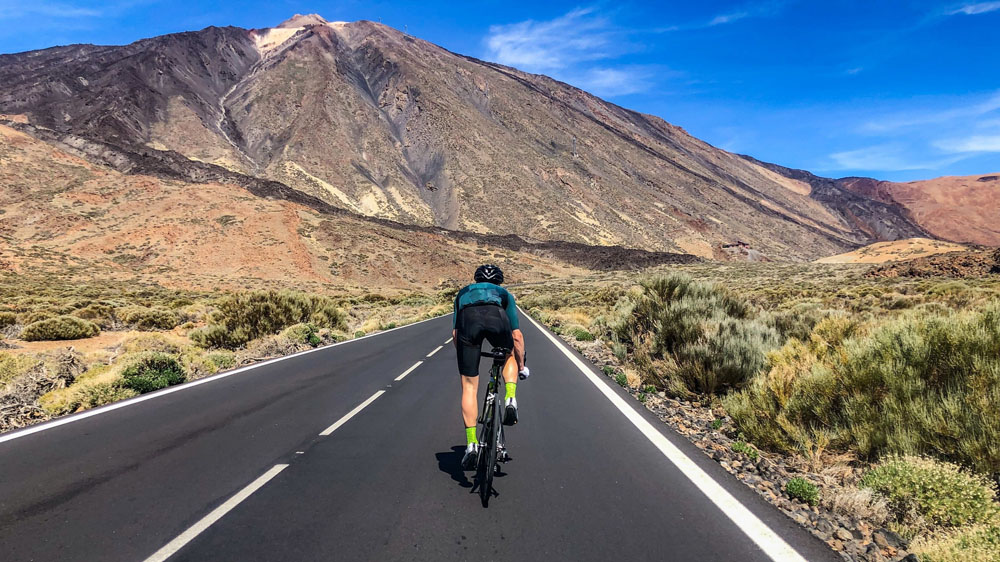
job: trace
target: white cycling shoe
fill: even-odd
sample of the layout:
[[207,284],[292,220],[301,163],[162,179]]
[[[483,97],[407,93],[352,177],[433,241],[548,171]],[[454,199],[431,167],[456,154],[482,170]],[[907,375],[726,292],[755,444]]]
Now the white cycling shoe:
[[517,424],[518,418],[517,405],[516,398],[512,397],[506,400],[505,411],[503,420],[503,424],[509,426]]
[[476,462],[478,457],[479,447],[479,443],[469,443],[464,454],[462,461],[462,467],[466,470],[471,470],[476,468]]

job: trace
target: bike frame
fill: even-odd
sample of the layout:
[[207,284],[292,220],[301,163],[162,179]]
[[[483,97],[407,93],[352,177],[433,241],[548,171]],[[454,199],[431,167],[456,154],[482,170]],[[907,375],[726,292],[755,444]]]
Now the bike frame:
[[502,419],[502,407],[499,392],[503,368],[511,351],[503,348],[495,348],[489,352],[481,352],[482,356],[493,358],[487,390],[478,421],[480,425],[479,440],[482,445],[477,463],[477,485],[485,508],[491,495],[495,495],[492,484],[494,474],[499,470],[498,462],[506,462],[509,458],[506,451]]

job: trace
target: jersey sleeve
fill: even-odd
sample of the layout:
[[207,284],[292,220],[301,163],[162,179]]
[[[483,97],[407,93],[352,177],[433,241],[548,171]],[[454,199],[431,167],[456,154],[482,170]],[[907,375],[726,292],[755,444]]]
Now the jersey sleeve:
[[519,322],[517,312],[517,308],[514,296],[504,289],[507,297],[505,309],[510,323],[511,330],[515,330],[519,329]]

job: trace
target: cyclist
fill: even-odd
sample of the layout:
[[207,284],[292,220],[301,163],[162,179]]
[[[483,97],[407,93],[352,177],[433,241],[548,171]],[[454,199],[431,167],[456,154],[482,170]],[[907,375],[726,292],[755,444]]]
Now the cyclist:
[[454,307],[453,341],[457,351],[458,367],[462,382],[461,407],[466,430],[467,446],[462,462],[464,468],[473,469],[479,448],[476,433],[478,381],[482,342],[485,338],[491,345],[512,350],[512,355],[508,358],[503,370],[505,385],[505,406],[503,424],[510,425],[517,424],[517,405],[515,394],[518,376],[525,378],[530,374],[524,363],[524,340],[519,324],[514,296],[501,286],[504,280],[503,272],[497,265],[488,264],[477,267],[474,276],[474,283],[462,288],[456,296]]

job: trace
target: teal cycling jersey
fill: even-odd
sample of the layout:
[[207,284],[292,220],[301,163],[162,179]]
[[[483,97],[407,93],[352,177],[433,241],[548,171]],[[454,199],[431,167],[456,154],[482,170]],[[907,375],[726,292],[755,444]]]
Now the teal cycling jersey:
[[515,300],[513,296],[504,288],[492,283],[485,282],[471,284],[460,290],[455,298],[454,309],[453,327],[457,326],[457,318],[459,311],[469,306],[488,304],[494,304],[504,309],[509,319],[511,330],[519,330],[519,325]]

